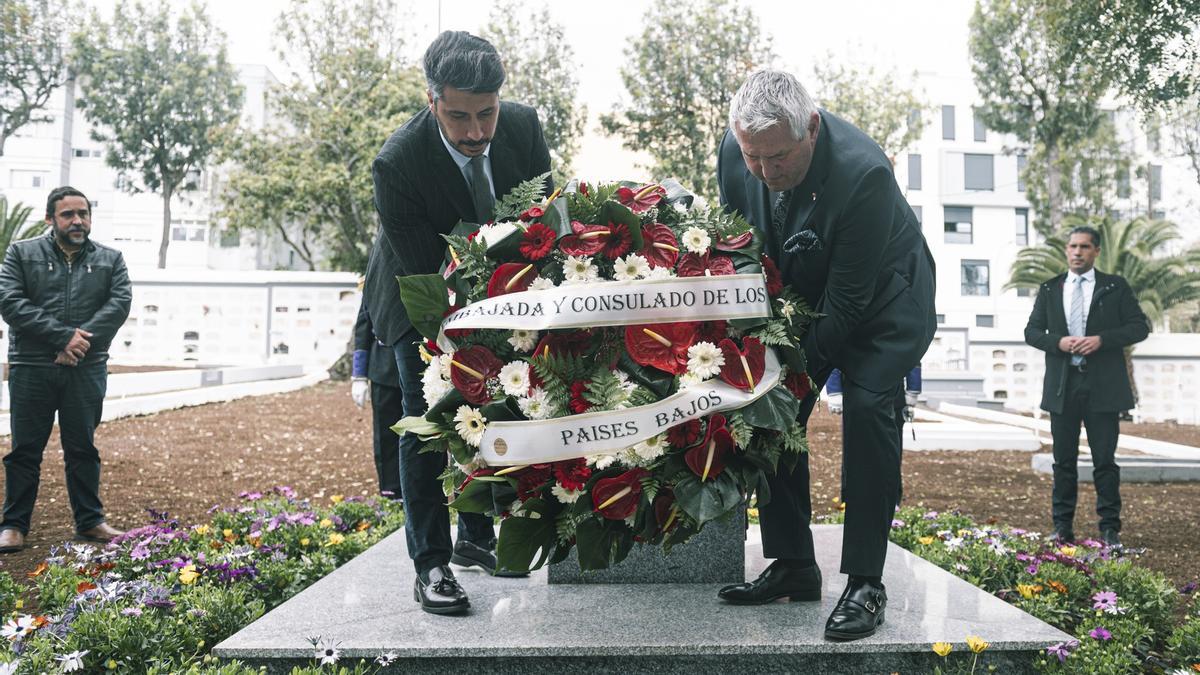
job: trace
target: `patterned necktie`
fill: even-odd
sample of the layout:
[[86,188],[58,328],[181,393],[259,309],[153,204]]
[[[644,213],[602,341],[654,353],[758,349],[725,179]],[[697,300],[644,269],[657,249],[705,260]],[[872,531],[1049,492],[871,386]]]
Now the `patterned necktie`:
[[[1080,337],[1085,336],[1083,277],[1077,275],[1074,280],[1074,284],[1068,321],[1068,328],[1071,336]],[[1084,356],[1075,354],[1071,358],[1071,364],[1077,366],[1084,363]]]
[[784,234],[784,228],[787,218],[793,191],[787,190],[780,194],[772,210],[771,221],[772,230],[771,232],[772,256],[775,260],[779,260],[783,242]]
[[479,155],[472,158],[469,162],[471,181],[471,194],[477,219],[476,224],[486,224],[491,218],[494,201],[484,169],[485,156]]

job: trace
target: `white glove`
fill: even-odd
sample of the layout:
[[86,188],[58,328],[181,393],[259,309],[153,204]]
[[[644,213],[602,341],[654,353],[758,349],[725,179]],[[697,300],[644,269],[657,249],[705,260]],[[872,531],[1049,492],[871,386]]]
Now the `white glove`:
[[920,392],[908,390],[905,393],[905,404],[909,407],[917,406]]
[[351,397],[356,406],[363,409],[369,399],[369,384],[366,378],[353,378],[351,385]]
[[841,415],[842,411],[842,394],[830,394],[827,398],[827,407],[830,413]]

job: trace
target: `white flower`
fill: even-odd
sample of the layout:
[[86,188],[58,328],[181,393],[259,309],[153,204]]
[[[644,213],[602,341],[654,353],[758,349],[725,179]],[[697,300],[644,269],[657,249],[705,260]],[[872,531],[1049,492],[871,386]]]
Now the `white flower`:
[[542,388],[538,387],[527,397],[518,399],[518,403],[523,413],[532,420],[546,419],[552,417],[552,409],[546,393]]
[[781,317],[790,320],[795,315],[796,311],[795,305],[790,301],[785,298],[778,298],[778,301],[781,305],[779,312]]
[[392,665],[398,658],[398,653],[390,651],[376,657],[375,662],[377,665],[386,667]]
[[493,246],[518,229],[515,223],[509,222],[504,222],[491,225],[482,225],[479,229],[478,238],[482,239],[486,246]]
[[701,380],[708,379],[718,374],[725,361],[723,354],[717,346],[708,341],[701,341],[690,346],[688,350],[688,373],[693,374]]
[[330,639],[319,638],[310,640],[316,650],[314,657],[318,661],[321,666],[336,664],[340,658],[340,643],[336,643]]
[[432,406],[442,399],[453,387],[448,378],[443,376],[437,360],[426,369],[422,375],[423,395],[427,405]]
[[510,345],[517,351],[527,352],[533,349],[536,345],[538,337],[538,332],[533,330],[515,329],[507,340]]
[[568,490],[557,483],[551,488],[551,492],[560,503],[567,504],[574,504],[585,491],[580,490]]
[[590,455],[586,457],[587,464],[593,467],[597,470],[603,470],[609,467],[616,461],[616,457],[612,455]]
[[703,229],[698,227],[692,226],[685,231],[682,238],[682,242],[687,250],[692,253],[699,255],[706,253],[709,249],[711,245],[711,239],[707,232]]
[[689,371],[680,376],[679,381],[679,387],[682,389],[693,387],[703,383],[703,380],[695,374]]
[[0,675],[16,675],[20,664],[20,659],[15,659],[10,662],[4,663],[0,663]]
[[568,256],[564,266],[565,283],[571,284],[586,283],[594,281],[599,278],[599,272],[595,265],[592,264],[590,256]]
[[963,547],[964,543],[964,538],[956,536],[950,538],[945,541],[946,548],[950,550],[954,550]]
[[647,279],[657,279],[672,278],[676,276],[674,270],[667,266],[661,266],[651,268],[650,272],[646,276]]
[[529,290],[532,291],[548,290],[556,287],[553,280],[539,276],[531,283]]
[[614,266],[614,278],[621,281],[630,280],[647,277],[650,273],[651,268],[647,260],[642,256],[636,253],[632,253],[617,260]]
[[55,659],[62,664],[63,672],[71,672],[84,669],[83,658],[90,650],[83,650],[81,651],[75,651],[67,654],[55,656]]
[[480,412],[468,405],[462,405],[457,410],[454,417],[456,431],[470,446],[479,447],[486,425],[486,421]]
[[435,357],[435,362],[429,367],[433,368],[435,363],[440,376],[447,380],[451,379],[452,368],[451,363],[453,359],[454,352],[449,352]]
[[485,460],[481,456],[477,455],[466,464],[460,464],[456,463],[457,468],[463,473],[467,475],[471,475],[475,472],[488,466]]
[[639,457],[647,462],[654,460],[663,454],[666,449],[666,445],[664,436],[660,434],[634,446],[633,449]]
[[514,396],[523,396],[527,394],[530,385],[529,364],[523,361],[513,361],[500,368],[499,379],[505,393]]
[[1002,542],[997,540],[992,542],[989,547],[992,553],[999,556],[1005,556],[1009,551]]
[[630,446],[620,451],[616,457],[622,464],[633,467],[642,466],[646,463],[638,453],[635,446]]
[[12,640],[26,635],[30,633],[34,630],[34,617],[26,614],[15,619],[9,620],[0,630],[0,636]]

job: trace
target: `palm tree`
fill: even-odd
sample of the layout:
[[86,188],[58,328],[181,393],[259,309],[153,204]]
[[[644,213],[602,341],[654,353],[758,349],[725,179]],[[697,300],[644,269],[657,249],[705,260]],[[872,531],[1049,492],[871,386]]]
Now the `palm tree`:
[[41,222],[36,222],[26,225],[29,215],[32,211],[32,207],[27,206],[20,202],[15,203],[10,210],[7,198],[0,194],[0,250],[6,253],[9,246],[12,242],[31,238],[39,235],[45,231],[46,225]]

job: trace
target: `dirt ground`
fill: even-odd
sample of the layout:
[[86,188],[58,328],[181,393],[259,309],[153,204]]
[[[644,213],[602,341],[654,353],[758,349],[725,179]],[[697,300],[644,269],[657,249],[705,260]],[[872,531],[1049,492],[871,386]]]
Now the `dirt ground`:
[[[112,524],[124,528],[147,523],[147,509],[166,511],[187,523],[205,521],[209,507],[234,503],[239,493],[288,484],[306,497],[323,498],[333,495],[373,494],[377,488],[371,449],[370,414],[353,406],[345,383],[326,383],[297,392],[253,398],[106,422],[99,429],[96,442],[103,456],[102,495]],[[1049,528],[1050,477],[1032,472],[1029,452],[909,452],[904,457],[905,502],[940,511],[958,509],[980,520],[1044,531]],[[1122,487],[1125,526],[1123,537],[1129,547],[1145,547],[1144,562],[1181,584],[1199,578],[1195,562],[1200,556],[1200,539],[1193,530],[1200,507],[1200,483],[1176,484],[1127,484]],[[20,579],[49,553],[49,548],[70,538],[73,533],[64,483],[61,451],[55,434],[43,463],[43,480],[26,551],[0,557],[0,568]],[[840,451],[840,418],[819,410],[810,426],[813,501],[816,514],[833,512],[839,491]],[[1092,506],[1095,498],[1090,483],[1081,486],[1076,532],[1081,536],[1096,536]],[[1200,436],[1195,427],[1176,427],[1192,434],[1193,445]],[[7,453],[11,440],[1,437],[0,451]]]

